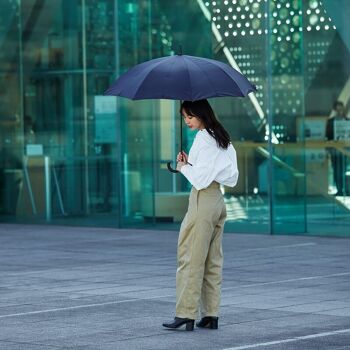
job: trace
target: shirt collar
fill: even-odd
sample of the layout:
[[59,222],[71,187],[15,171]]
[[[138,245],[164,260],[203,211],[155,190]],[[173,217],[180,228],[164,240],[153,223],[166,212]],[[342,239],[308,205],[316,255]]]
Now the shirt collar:
[[202,129],[197,132],[196,137],[198,137],[205,142],[211,145],[216,144],[216,140],[210,135],[206,129]]

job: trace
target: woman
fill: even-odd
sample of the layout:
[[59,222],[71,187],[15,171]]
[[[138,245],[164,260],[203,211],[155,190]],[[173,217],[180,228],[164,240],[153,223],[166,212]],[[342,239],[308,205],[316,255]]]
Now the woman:
[[220,188],[220,184],[233,187],[237,184],[238,174],[236,153],[230,141],[229,135],[216,118],[212,108],[206,99],[193,102],[184,101],[181,106],[181,113],[188,127],[193,130],[199,130],[188,155],[182,151],[177,155],[177,170],[183,174],[192,185],[188,210],[181,226],[178,242],[178,250],[177,254],[178,264],[176,279],[176,316],[173,322],[162,324],[168,328],[177,328],[186,324],[186,330],[193,331],[194,323],[200,309],[202,319],[196,323],[197,327],[218,329],[218,316],[220,301],[223,257],[222,250],[222,236],[226,213],[225,205]]

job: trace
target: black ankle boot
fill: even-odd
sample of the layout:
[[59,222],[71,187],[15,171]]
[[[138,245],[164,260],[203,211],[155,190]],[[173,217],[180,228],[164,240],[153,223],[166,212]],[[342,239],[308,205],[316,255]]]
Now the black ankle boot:
[[163,326],[167,328],[170,328],[175,329],[183,325],[186,325],[186,331],[193,331],[194,327],[194,320],[186,318],[183,318],[175,317],[173,322],[171,323],[163,323]]
[[218,329],[218,317],[208,316],[204,317],[200,320],[200,321],[196,323],[196,326],[201,328]]

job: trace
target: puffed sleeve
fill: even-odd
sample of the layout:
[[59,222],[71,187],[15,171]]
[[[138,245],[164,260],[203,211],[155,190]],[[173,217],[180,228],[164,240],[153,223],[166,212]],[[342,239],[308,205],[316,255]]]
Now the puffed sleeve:
[[207,146],[200,149],[198,155],[194,164],[190,165],[185,165],[181,168],[181,172],[196,189],[199,190],[206,188],[213,182],[217,175],[221,170],[220,165],[216,162],[218,155],[218,151],[216,147]]

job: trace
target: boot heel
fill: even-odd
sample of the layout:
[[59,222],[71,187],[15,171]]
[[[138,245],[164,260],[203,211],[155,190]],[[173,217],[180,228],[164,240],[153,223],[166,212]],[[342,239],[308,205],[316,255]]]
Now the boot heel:
[[214,329],[218,329],[218,317],[206,316],[207,317],[203,317],[200,321],[196,323],[197,327],[202,328]]
[[194,329],[194,320],[186,323],[186,331],[193,331]]
[[218,329],[218,319],[212,319],[210,323],[210,329]]

